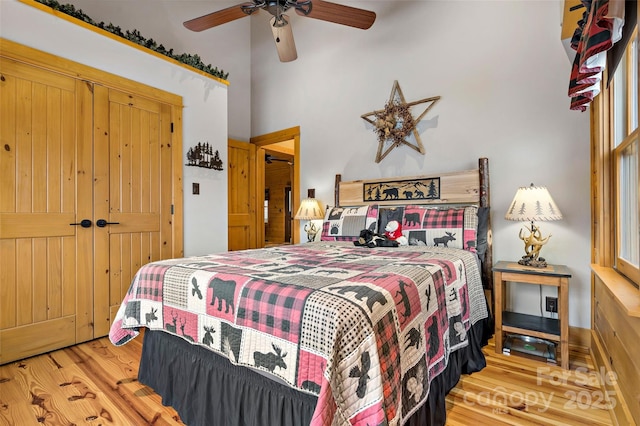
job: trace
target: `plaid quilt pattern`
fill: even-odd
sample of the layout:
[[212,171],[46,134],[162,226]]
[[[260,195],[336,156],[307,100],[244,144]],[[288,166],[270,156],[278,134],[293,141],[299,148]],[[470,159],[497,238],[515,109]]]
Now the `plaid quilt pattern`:
[[437,270],[433,275],[434,281],[434,285],[431,289],[429,300],[432,305],[430,308],[434,309],[434,313],[428,317],[424,324],[426,339],[425,343],[426,347],[427,367],[431,376],[435,377],[446,367],[445,358],[445,349],[444,340],[446,335],[447,323],[447,313],[446,293],[444,275],[442,270]]
[[249,366],[274,375],[300,391],[318,395],[318,403],[312,422],[312,426],[382,424],[399,425],[427,400],[430,382],[447,367],[449,353],[467,345],[467,331],[472,324],[488,315],[476,259],[467,251],[443,247],[408,247],[368,249],[341,242],[318,242],[296,246],[287,246],[157,262],[146,265],[137,272],[108,334],[113,345],[122,345],[137,336],[139,327],[162,330],[226,356],[232,363]]
[[255,280],[250,282],[243,288],[237,315],[237,325],[248,327],[298,344],[301,325],[301,318],[299,314],[302,310],[306,299],[313,290],[289,284],[284,284],[259,280]]
[[141,283],[141,285],[134,287],[130,287],[130,292],[134,291],[136,292],[130,295],[137,298],[142,298],[157,301],[161,301],[163,296],[163,285],[164,275],[171,266],[166,264],[159,263],[149,265],[149,267],[140,272],[138,277]]
[[464,216],[464,210],[460,209],[450,209],[446,210],[432,209],[426,209],[422,223],[423,227],[440,228],[458,228],[463,226]]
[[401,374],[400,353],[397,349],[399,345],[397,332],[392,311],[380,319],[375,327],[380,366],[380,370],[382,375],[383,391],[387,421],[392,422],[397,415],[398,405],[398,398],[401,392]]

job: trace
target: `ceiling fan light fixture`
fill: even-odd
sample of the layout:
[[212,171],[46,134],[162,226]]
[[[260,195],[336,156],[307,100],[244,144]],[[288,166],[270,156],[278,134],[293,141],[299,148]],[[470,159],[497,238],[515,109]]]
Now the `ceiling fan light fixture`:
[[273,27],[280,28],[287,26],[289,23],[286,18],[288,18],[288,16],[283,14],[279,14],[272,19],[273,23],[272,24]]

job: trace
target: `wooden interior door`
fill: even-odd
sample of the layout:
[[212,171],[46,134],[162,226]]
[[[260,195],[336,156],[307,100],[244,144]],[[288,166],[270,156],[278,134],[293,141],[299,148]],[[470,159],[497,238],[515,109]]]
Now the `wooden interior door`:
[[93,338],[93,299],[92,284],[93,264],[93,228],[78,225],[83,219],[92,220],[92,159],[91,144],[84,144],[85,138],[91,139],[91,115],[85,112],[91,110],[91,84],[5,58],[0,59],[0,364]]
[[[257,205],[256,162],[256,146],[250,143],[233,140],[229,139],[228,145],[228,250],[240,250],[258,247]],[[262,227],[259,232],[262,233]]]
[[96,323],[96,335],[105,335],[135,274],[141,266],[149,262],[173,257],[172,226],[172,181],[171,106],[162,102],[96,85],[95,94],[95,153],[97,161],[95,167],[95,198],[94,215],[96,223],[95,234],[96,262],[96,317],[102,320],[100,324]]

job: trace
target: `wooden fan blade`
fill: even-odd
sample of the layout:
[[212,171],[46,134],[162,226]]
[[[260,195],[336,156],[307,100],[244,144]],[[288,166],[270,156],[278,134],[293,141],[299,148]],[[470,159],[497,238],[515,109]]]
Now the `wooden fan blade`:
[[282,62],[288,62],[297,59],[297,53],[293,36],[291,25],[287,15],[283,15],[284,19],[289,22],[287,25],[280,27],[276,27],[273,25],[276,19],[274,16],[270,21],[273,36],[281,63]]
[[375,12],[334,3],[322,0],[313,0],[310,13],[306,15],[301,11],[296,9],[297,13],[302,16],[307,16],[312,18],[366,30],[372,26],[376,18]]
[[254,3],[242,3],[237,5],[236,5],[196,18],[184,22],[183,25],[190,30],[198,32],[223,24],[239,19],[248,15],[242,11],[241,6],[252,6]]

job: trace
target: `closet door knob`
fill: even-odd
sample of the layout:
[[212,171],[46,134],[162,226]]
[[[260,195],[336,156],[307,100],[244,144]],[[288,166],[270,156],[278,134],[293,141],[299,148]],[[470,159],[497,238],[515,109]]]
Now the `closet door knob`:
[[112,225],[119,224],[119,222],[108,222],[104,219],[100,219],[96,221],[96,226],[101,227],[101,228],[106,226],[107,225]]
[[92,223],[92,221],[88,219],[84,219],[77,223],[71,223],[70,226],[78,226],[78,225],[84,228],[88,228],[91,227]]

